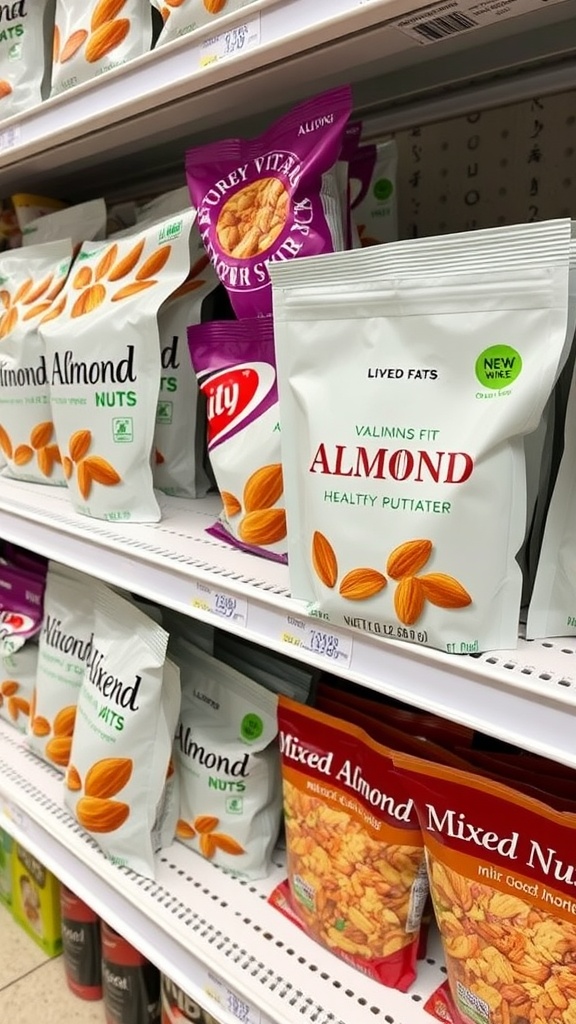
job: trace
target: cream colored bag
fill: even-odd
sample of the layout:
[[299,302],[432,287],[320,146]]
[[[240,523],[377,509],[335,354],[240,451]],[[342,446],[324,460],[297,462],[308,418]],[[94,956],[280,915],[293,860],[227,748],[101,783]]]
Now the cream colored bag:
[[0,121],[20,112],[26,112],[38,105],[49,94],[52,40],[55,0],[13,0],[2,5],[2,18],[0,25]]
[[159,46],[188,34],[205,25],[217,24],[218,19],[242,10],[250,5],[255,0],[150,0],[152,6],[160,12],[165,23],[155,46]]

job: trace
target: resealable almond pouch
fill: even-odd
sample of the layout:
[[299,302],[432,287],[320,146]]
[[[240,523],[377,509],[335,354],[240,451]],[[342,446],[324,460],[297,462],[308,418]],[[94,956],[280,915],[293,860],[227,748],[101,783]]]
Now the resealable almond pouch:
[[410,785],[423,834],[433,903],[444,950],[454,1019],[465,1024],[523,1024],[527,1021],[548,1021],[552,1024],[569,1024],[576,1013],[576,979],[574,969],[576,946],[576,920],[574,842],[576,815],[561,813],[512,789],[481,777],[397,755],[395,764]]
[[0,448],[5,459],[4,475],[29,481],[64,485],[59,449],[49,403],[49,382],[43,343],[39,333],[39,325],[64,287],[72,256],[70,240],[61,240],[42,245],[6,251],[0,255],[0,299],[3,309],[0,319]]
[[27,112],[41,103],[49,93],[50,83],[52,30],[54,22],[55,0],[17,0],[2,6],[0,25],[0,121],[20,112]]
[[313,938],[348,963],[387,986],[406,991],[414,980],[420,923],[428,892],[421,832],[408,785],[394,769],[391,752],[354,725],[281,697],[278,710],[286,831],[288,879],[272,893],[270,901]]
[[[161,352],[161,375],[154,436],[153,469],[154,486],[165,493],[181,497],[197,498],[205,496],[210,487],[210,480],[204,468],[206,445],[206,402],[200,392],[188,352],[187,326],[215,318],[215,292],[219,285],[217,276],[205,252],[198,229],[194,224],[190,233],[190,267],[187,278],[163,304],[158,315]],[[184,188],[169,193],[146,205],[140,212],[138,222],[190,208],[188,189]]]
[[76,86],[93,79],[149,51],[152,43],[152,21],[150,8],[146,0],[57,0],[53,41],[53,59],[51,89],[50,96],[56,96]]
[[38,639],[38,656],[35,687],[27,730],[27,742],[32,751],[63,773],[69,760],[76,715],[76,706],[86,660],[92,649],[95,594],[103,584],[86,575],[54,562],[49,562],[44,598],[44,619]]
[[260,878],[268,874],[281,823],[282,803],[277,735],[277,696],[247,677],[181,639],[170,643],[170,655],[180,668],[182,685],[182,706],[174,746],[174,757],[180,780],[180,818],[176,833],[179,840],[218,866],[246,878]]
[[276,561],[286,561],[286,515],[284,506],[273,324],[270,316],[250,320],[215,322],[188,327],[188,341],[191,360],[207,405],[208,433],[208,451],[224,509],[218,523],[208,529],[210,533],[248,551]]
[[[166,778],[169,770],[173,735],[178,713],[179,681],[177,672],[164,673],[168,635],[158,624],[114,592],[103,588],[95,597],[94,633],[80,688],[77,717],[70,759],[65,778],[65,803],[81,826],[90,834],[111,861],[154,879],[154,855],[161,840]],[[166,701],[171,709],[166,714]]]
[[142,226],[114,241],[84,243],[76,260],[64,291],[42,323],[53,415],[61,446],[63,467],[74,509],[88,516],[116,521],[156,522],[161,516],[153,488],[151,461],[154,427],[153,411],[157,405],[161,375],[161,361],[158,322],[158,311],[163,301],[184,281],[189,270],[189,236],[194,217],[192,209]]
[[31,640],[15,652],[0,657],[0,671],[1,675],[0,690],[0,717],[16,727],[19,731],[26,733],[28,729],[30,712],[33,706],[33,702],[37,668],[38,654],[38,645],[35,640]]
[[38,653],[37,638],[42,625],[45,582],[43,576],[15,565],[1,564],[0,569],[0,716],[24,733],[27,729],[34,691]]
[[[149,0],[153,7],[160,12],[164,25],[156,43],[157,47],[186,35],[201,27],[217,23],[219,19],[247,8],[255,0]],[[250,13],[246,12],[247,24],[233,28],[234,35],[229,44],[229,52],[233,54],[235,41],[237,50],[245,48],[250,37],[252,27],[249,22]]]
[[536,428],[566,352],[570,221],[530,225],[502,236],[498,247],[491,232],[484,246],[482,236],[398,243],[271,268],[283,435],[291,440],[282,450],[289,524],[289,560],[292,593],[335,622],[376,636],[402,639],[458,654],[516,646],[522,582],[516,558],[526,527],[524,435]]
[[236,315],[241,319],[270,314],[272,299],[268,267],[273,263],[343,249],[345,215],[336,168],[351,107],[350,87],[340,87],[308,100],[295,107],[260,136],[252,140],[232,139],[200,146],[186,153],[187,180],[192,200],[198,211],[198,224],[204,245],[220,279],[227,289]]
[[105,199],[98,199],[66,208],[30,221],[23,230],[23,246],[26,247],[69,238],[75,250],[84,240],[97,240],[106,238],[107,213]]

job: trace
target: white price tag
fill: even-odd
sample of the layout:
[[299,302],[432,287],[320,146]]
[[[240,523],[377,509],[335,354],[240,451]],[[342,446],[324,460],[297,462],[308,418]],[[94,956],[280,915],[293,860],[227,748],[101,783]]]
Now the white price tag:
[[0,132],[0,152],[13,148],[19,143],[21,134],[21,129],[19,125],[15,125]]
[[196,594],[191,601],[192,607],[209,612],[220,619],[245,627],[247,622],[248,604],[247,599],[218,590],[206,584],[197,582],[196,587]]
[[204,67],[215,62],[243,53],[258,46],[260,42],[260,11],[256,15],[240,24],[225,30],[221,33],[206,40],[201,44],[199,62],[199,67]]
[[233,1018],[243,1024],[261,1024],[261,1015],[259,1010],[243,998],[239,996],[220,979],[210,973],[204,986],[206,994],[219,1006],[227,1010]]
[[350,667],[353,648],[353,636],[344,633],[321,620],[311,621],[289,615],[286,619],[286,624],[281,636],[282,641],[288,645],[296,646],[322,658],[332,665],[346,668]]
[[5,800],[2,803],[2,811],[5,818],[12,821],[24,834],[28,831],[28,820],[25,814],[15,805],[11,801]]

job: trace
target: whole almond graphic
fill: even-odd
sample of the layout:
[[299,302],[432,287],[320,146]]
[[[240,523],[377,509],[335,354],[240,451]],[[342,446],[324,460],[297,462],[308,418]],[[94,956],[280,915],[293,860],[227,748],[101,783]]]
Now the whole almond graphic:
[[93,10],[91,18],[90,27],[93,32],[107,22],[112,20],[118,16],[125,4],[126,0],[98,0]]
[[213,831],[217,827],[219,820],[217,817],[209,815],[201,815],[196,817],[193,823],[194,827],[198,833],[205,834]]
[[8,81],[4,79],[0,79],[0,99],[4,98],[12,93],[12,86]]
[[51,444],[46,447],[47,454],[49,458],[54,462],[52,463],[62,464],[62,458],[60,450],[58,444]]
[[216,14],[221,12],[224,8],[227,0],[204,0],[204,5],[207,11],[212,14]]
[[31,291],[33,287],[33,283],[32,279],[28,278],[23,282],[17,290],[14,296],[13,300],[14,304],[20,302],[24,302],[28,295]]
[[81,429],[74,432],[69,439],[68,446],[70,459],[75,463],[80,461],[88,453],[92,438],[92,434],[90,430],[86,429]]
[[415,623],[422,613],[424,607],[425,599],[424,590],[419,578],[412,576],[406,576],[401,579],[396,588],[394,595],[394,605],[397,617],[404,625],[411,625]]
[[81,48],[88,37],[88,31],[81,29],[73,32],[68,38],[61,49],[60,58],[60,63],[65,63],[71,59],[78,51]]
[[11,297],[9,292],[5,289],[0,289],[0,302],[6,310],[10,307],[11,301]]
[[137,272],[136,277],[136,281],[143,281],[156,275],[164,268],[171,254],[172,245],[166,245],[159,248],[148,257]]
[[216,851],[216,846],[213,835],[209,834],[201,834],[199,838],[199,844],[201,852],[205,858],[210,859],[213,857]]
[[85,56],[88,63],[96,63],[119,45],[126,37],[130,30],[131,24],[129,19],[117,19],[106,22],[93,32],[88,41],[85,48]]
[[241,521],[238,528],[238,533],[241,540],[248,544],[262,546],[278,543],[286,537],[286,514],[284,509],[266,509],[248,513]]
[[76,705],[69,705],[59,710],[53,721],[53,732],[55,736],[72,736],[74,729],[76,714]]
[[83,499],[87,500],[91,491],[92,479],[86,465],[86,460],[81,460],[77,466],[77,480],[78,488]]
[[365,600],[374,596],[380,592],[387,584],[386,577],[381,573],[371,568],[357,568],[346,574],[340,583],[339,592],[341,596],[349,600]]
[[460,582],[451,576],[439,573],[420,575],[419,579],[426,599],[436,606],[447,609],[455,609],[465,607],[472,603],[472,598]]
[[186,840],[192,839],[197,835],[191,824],[183,819],[179,819],[176,828],[176,836],[181,839]]
[[66,305],[66,298],[64,298],[57,303],[52,304],[48,312],[44,316],[40,322],[40,324],[43,324],[58,317],[63,311]]
[[46,421],[36,425],[32,430],[30,436],[30,445],[36,450],[45,447],[51,441],[54,431],[54,426],[52,421]]
[[236,497],[232,493],[223,490],[220,494],[224,507],[227,518],[231,518],[242,511],[242,506]]
[[0,693],[3,697],[7,697],[15,695],[19,691],[20,685],[17,681],[13,680],[6,680],[1,683],[0,688]]
[[227,834],[223,833],[213,833],[211,837],[214,840],[216,848],[230,855],[238,856],[246,852],[244,848],[234,838]]
[[0,426],[0,448],[4,454],[8,458],[12,458],[12,453],[13,451],[11,442],[8,434],[4,427]]
[[132,774],[133,762],[131,758],[106,758],[94,763],[87,772],[84,784],[85,795],[106,799],[114,796],[126,786]]
[[65,478],[69,480],[72,475],[73,471],[73,465],[72,460],[68,457],[64,455],[62,462],[64,474]]
[[91,284],[92,280],[92,271],[89,266],[83,265],[77,272],[74,277],[72,284],[75,289],[80,290]]
[[118,245],[114,242],[104,253],[96,267],[95,276],[95,280],[98,281],[103,277],[107,276],[114,264],[118,254]]
[[176,8],[182,5],[185,1],[186,0],[165,0],[166,3],[169,7]]
[[123,825],[129,816],[130,809],[128,804],[116,801],[88,796],[83,796],[76,804],[75,812],[78,822],[88,831],[92,833],[105,833],[114,831]]
[[112,297],[113,302],[121,301],[130,297],[157,284],[157,280],[152,279],[144,281],[134,282],[125,286],[115,293]]
[[108,274],[108,280],[113,281],[118,281],[130,273],[136,267],[141,255],[146,241],[142,238],[127,254],[127,255],[117,262]]
[[54,27],[53,40],[53,63],[55,64],[59,62],[60,53],[61,37],[59,26],[55,25]]
[[386,572],[391,579],[399,580],[406,576],[412,576],[419,572],[428,561],[432,550],[432,541],[424,539],[417,539],[402,543],[393,550],[387,559]]
[[13,720],[17,720],[19,714],[29,715],[30,708],[29,701],[24,698],[14,695],[7,698],[8,711]]
[[313,535],[312,544],[312,561],[314,569],[321,582],[328,588],[333,588],[337,582],[338,570],[336,555],[331,545],[324,535],[320,531],[315,531]]
[[32,732],[35,737],[44,737],[50,735],[51,729],[49,721],[43,716],[34,716],[32,720]]
[[95,284],[90,286],[83,291],[72,307],[71,316],[76,317],[89,313],[104,302],[106,295],[106,291],[103,285],[99,284]]
[[89,456],[84,459],[83,464],[91,479],[95,482],[105,486],[112,486],[121,482],[121,478],[112,465],[100,456]]
[[47,302],[40,303],[34,306],[27,310],[22,319],[26,321],[30,320],[47,312],[51,305],[50,301],[45,301]]
[[34,452],[30,446],[26,445],[19,445],[14,452],[14,462],[16,466],[22,466],[27,464],[32,459]]
[[66,767],[70,757],[72,740],[71,737],[53,737],[47,741],[45,748],[45,754],[48,759],[60,766]]
[[50,447],[46,446],[37,450],[37,460],[40,471],[44,476],[48,477],[52,475],[54,464],[53,456],[50,450]]
[[245,510],[248,513],[262,509],[269,509],[277,503],[283,492],[283,479],[281,463],[264,466],[253,472],[246,482],[243,494],[243,502]]
[[82,788],[81,778],[77,769],[72,765],[68,765],[65,775],[65,784],[70,791],[80,791]]
[[8,336],[14,329],[18,321],[18,311],[16,307],[11,307],[0,319],[0,340]]
[[53,280],[53,275],[49,275],[27,295],[24,305],[30,305],[38,301],[48,290]]

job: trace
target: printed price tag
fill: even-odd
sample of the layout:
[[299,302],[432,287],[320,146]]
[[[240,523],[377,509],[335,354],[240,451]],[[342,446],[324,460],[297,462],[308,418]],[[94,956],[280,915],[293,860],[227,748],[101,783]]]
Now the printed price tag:
[[10,820],[25,834],[28,830],[28,820],[25,814],[15,805],[10,801],[4,800],[1,806],[3,815],[6,819]]
[[246,626],[247,619],[248,603],[245,598],[223,592],[203,583],[197,582],[196,587],[196,594],[191,601],[192,607],[208,612],[218,617],[241,626]]
[[287,644],[298,647],[325,659],[331,664],[346,668],[350,668],[353,646],[353,637],[346,634],[321,621],[313,622],[290,615],[286,619],[286,625],[281,636],[282,641]]
[[243,1024],[261,1024],[261,1015],[259,1010],[243,998],[239,996],[220,979],[209,973],[205,987],[205,991],[218,1006],[227,1010],[233,1018]]
[[19,125],[15,125],[0,132],[0,152],[13,148],[19,143],[21,134],[21,129]]
[[260,13],[258,12],[255,16],[236,26],[230,28],[217,35],[206,40],[201,44],[199,64],[203,67],[226,58],[245,52],[258,46],[260,42]]

